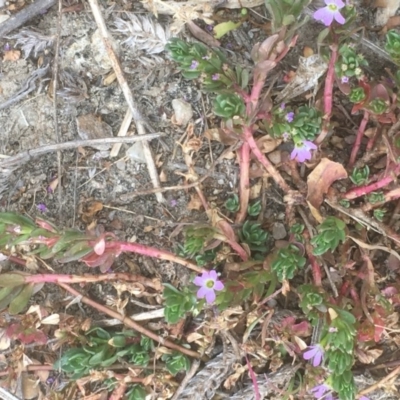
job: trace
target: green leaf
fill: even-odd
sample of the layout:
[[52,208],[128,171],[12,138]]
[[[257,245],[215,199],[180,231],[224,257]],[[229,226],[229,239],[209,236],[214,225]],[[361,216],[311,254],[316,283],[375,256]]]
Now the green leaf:
[[6,212],[2,213],[0,213],[0,222],[6,224],[10,224],[20,226],[22,230],[23,227],[36,228],[36,226],[33,220],[24,216],[18,214]]
[[216,39],[219,39],[229,32],[238,28],[241,24],[241,22],[235,23],[232,21],[228,21],[219,24],[214,27],[214,35]]
[[25,309],[33,293],[34,288],[34,284],[28,284],[24,286],[22,290],[11,302],[8,310],[10,315],[14,315],[18,314]]
[[12,287],[19,286],[25,283],[25,276],[21,274],[15,273],[3,273],[5,274],[0,274],[0,287]]
[[[0,299],[1,297],[0,304],[0,311],[6,308],[15,297],[22,291],[23,287],[22,285],[20,286],[9,288],[4,288],[0,290]],[[9,289],[11,289],[11,292],[9,292]]]

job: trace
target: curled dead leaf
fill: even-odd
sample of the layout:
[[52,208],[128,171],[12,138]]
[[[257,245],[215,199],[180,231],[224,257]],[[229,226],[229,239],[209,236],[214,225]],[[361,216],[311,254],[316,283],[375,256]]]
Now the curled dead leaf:
[[273,138],[269,135],[265,135],[257,139],[257,144],[260,149],[263,153],[269,153],[276,149],[282,142],[282,139],[274,138]]
[[323,201],[323,195],[327,193],[332,183],[338,180],[347,178],[347,173],[345,169],[342,164],[332,161],[324,157],[317,166],[309,175],[307,179],[308,190],[307,197],[307,201],[312,204],[315,208],[319,208]]

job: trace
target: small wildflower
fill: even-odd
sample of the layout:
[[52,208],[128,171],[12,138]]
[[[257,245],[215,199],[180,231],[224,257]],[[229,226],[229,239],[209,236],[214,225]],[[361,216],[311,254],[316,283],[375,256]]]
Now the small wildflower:
[[316,399],[321,399],[325,394],[326,393],[331,390],[329,386],[328,385],[324,383],[325,384],[321,384],[314,387],[310,390]]
[[313,15],[314,19],[322,22],[326,26],[330,26],[334,20],[340,24],[345,24],[345,18],[341,14],[339,10],[343,8],[346,4],[341,0],[324,0],[326,7],[321,8],[316,11]]
[[170,206],[172,207],[176,207],[178,203],[177,200],[173,199],[170,201]]
[[286,118],[287,122],[291,123],[293,121],[294,117],[294,112],[289,112],[288,114],[287,112]]
[[44,213],[48,211],[48,210],[47,206],[43,203],[39,203],[37,206],[37,208],[40,212]]
[[47,189],[47,193],[49,193],[49,194],[53,193],[53,188],[50,186],[48,186]]
[[14,227],[13,230],[14,233],[19,234],[21,233],[21,227],[18,225]]
[[198,299],[205,298],[208,304],[214,303],[216,296],[214,291],[219,291],[224,289],[224,286],[222,282],[218,280],[217,274],[215,270],[205,271],[201,276],[197,276],[193,281],[195,285],[200,287],[197,293]]
[[361,68],[356,68],[354,71],[357,76],[361,75],[362,71]]
[[6,43],[4,46],[4,51],[7,52],[11,50],[11,47],[9,43]]
[[338,332],[338,328],[334,327],[330,327],[328,330],[329,333],[334,333]]
[[344,83],[348,83],[349,81],[349,77],[345,76],[344,75],[341,79],[341,82]]
[[216,74],[212,75],[212,80],[215,81],[219,80],[220,76],[217,72]]
[[198,65],[199,65],[198,61],[194,60],[193,60],[189,68],[189,69],[193,70],[197,69]]
[[282,138],[285,142],[289,140],[290,136],[288,132],[284,132],[282,135]]
[[309,346],[307,351],[303,354],[303,358],[306,360],[312,360],[312,364],[315,368],[322,364],[321,363],[323,359],[324,353],[324,351],[321,345],[318,344],[316,345]]
[[7,260],[8,257],[2,253],[0,251],[0,262],[3,261]]
[[286,105],[285,103],[281,103],[280,107],[283,111],[285,109]]
[[347,71],[348,67],[347,64],[342,64],[341,67],[342,72],[343,71]]
[[300,162],[311,159],[312,155],[311,150],[313,150],[317,149],[317,147],[314,143],[310,141],[304,140],[305,141],[296,144],[291,154],[291,159],[295,159]]
[[369,398],[365,396],[362,396],[358,399],[361,400],[371,400]]

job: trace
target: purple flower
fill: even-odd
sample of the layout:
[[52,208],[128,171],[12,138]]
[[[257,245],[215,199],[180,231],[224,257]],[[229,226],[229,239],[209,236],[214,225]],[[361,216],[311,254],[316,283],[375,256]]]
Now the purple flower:
[[289,140],[290,136],[288,132],[284,132],[282,135],[282,139],[285,141]]
[[219,80],[220,75],[217,73],[213,75],[212,76],[212,80],[215,81]]
[[340,14],[339,10],[345,6],[345,3],[341,0],[324,0],[326,7],[321,8],[316,11],[313,15],[314,19],[322,22],[326,26],[330,26],[335,19],[339,24],[345,24],[345,18]]
[[318,367],[321,363],[323,359],[324,353],[324,351],[321,345],[318,344],[316,345],[309,346],[307,351],[303,354],[303,358],[306,360],[312,360],[312,364],[314,367]]
[[199,61],[193,60],[189,68],[189,69],[194,70],[198,67],[199,63],[197,62]]
[[224,289],[224,286],[222,282],[218,280],[217,274],[215,270],[210,270],[212,271],[207,271],[203,272],[201,276],[197,276],[193,281],[195,285],[200,287],[197,293],[197,296],[199,299],[204,298],[206,299],[207,303],[212,304],[215,300],[216,296],[214,291],[219,291]]
[[304,140],[303,142],[295,144],[295,148],[293,150],[291,154],[291,159],[295,159],[300,162],[311,159],[312,156],[311,151],[317,149],[317,147],[314,143],[310,141]]
[[341,82],[344,83],[348,83],[349,81],[349,77],[345,76],[344,75],[341,79]]
[[291,123],[293,121],[294,117],[294,112],[289,112],[288,114],[287,112],[286,118],[287,122]]
[[48,210],[47,206],[43,203],[39,203],[38,205],[37,203],[37,208],[40,212],[44,213],[48,211]]
[[369,400],[369,398],[365,396],[362,396],[358,399],[361,400]]
[[324,383],[316,386],[310,390],[316,399],[320,399],[323,397],[325,393],[331,390],[329,386]]
[[285,103],[281,103],[280,107],[283,111],[285,109],[286,105]]

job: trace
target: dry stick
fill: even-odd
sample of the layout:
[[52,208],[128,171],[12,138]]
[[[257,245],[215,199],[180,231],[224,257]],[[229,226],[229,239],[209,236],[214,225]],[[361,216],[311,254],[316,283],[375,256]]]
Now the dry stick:
[[123,281],[140,283],[146,287],[149,287],[155,290],[160,290],[162,287],[160,283],[157,283],[157,280],[149,279],[144,277],[140,275],[136,275],[125,273],[111,273],[106,275],[98,275],[84,274],[80,276],[78,275],[49,274],[40,274],[24,276],[25,280],[23,281],[26,283],[66,283],[70,284],[77,283],[88,283],[119,280]]
[[170,341],[164,338],[145,328],[128,317],[125,317],[113,310],[106,306],[100,304],[83,295],[68,285],[63,283],[56,283],[67,291],[80,299],[80,301],[111,317],[120,321],[127,326],[148,337],[164,346],[169,348],[180,352],[196,359],[200,359],[202,358],[200,354]]
[[124,143],[134,143],[132,142],[151,140],[163,136],[162,134],[156,133],[152,133],[144,135],[132,137],[118,138],[117,137],[100,139],[83,140],[73,141],[42,146],[35,149],[28,150],[20,153],[14,156],[11,156],[0,161],[0,169],[15,166],[20,166],[20,164],[24,163],[35,157],[51,152],[60,150],[73,149],[80,147],[93,146],[101,144]]
[[362,138],[363,138],[366,126],[369,120],[369,113],[368,111],[364,111],[364,116],[360,124],[357,134],[356,139],[353,146],[348,166],[349,168],[353,167],[354,164],[359,150],[361,145]]
[[192,364],[190,369],[186,374],[184,378],[171,399],[172,400],[178,400],[180,395],[184,390],[190,380],[196,373],[200,365],[200,361],[199,360],[195,360]]
[[[94,17],[100,32],[108,55],[113,67],[115,73],[129,107],[132,114],[132,117],[135,122],[138,134],[141,135],[145,134],[144,121],[142,116],[134,100],[132,93],[126,80],[119,61],[113,48],[111,42],[111,36],[108,31],[97,0],[88,0]],[[157,171],[149,144],[147,142],[143,142],[143,152],[147,165],[149,174],[154,188],[161,188]],[[162,203],[164,200],[163,195],[159,192],[155,193],[158,202]]]
[[[57,90],[58,82],[59,60],[60,41],[61,31],[62,4],[62,0],[58,0],[57,28],[56,37],[56,41],[54,58],[53,65],[53,113],[54,127],[56,142],[59,143],[61,142],[58,119],[57,110]],[[62,221],[63,220],[62,209],[62,186],[64,185],[59,184],[57,190],[58,198],[58,202],[59,220]],[[59,149],[57,152],[57,172],[59,183],[62,179],[62,154]]]
[[396,375],[400,374],[400,366],[399,366],[381,380],[378,382],[377,382],[371,386],[361,391],[358,395],[361,396],[366,395],[378,389],[384,385],[387,382],[392,379],[396,377]]
[[36,0],[31,4],[27,6],[4,22],[0,24],[0,38],[2,38],[9,33],[14,30],[25,24],[26,22],[52,7],[56,2],[56,0]]
[[[132,121],[132,114],[129,108],[126,112],[125,116],[121,125],[119,131],[117,135],[119,137],[125,137],[127,134],[130,125]],[[110,157],[114,157],[118,156],[122,143],[117,143],[119,144],[114,144],[110,153]]]

